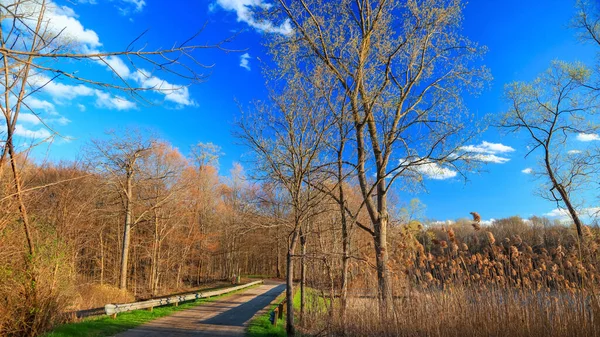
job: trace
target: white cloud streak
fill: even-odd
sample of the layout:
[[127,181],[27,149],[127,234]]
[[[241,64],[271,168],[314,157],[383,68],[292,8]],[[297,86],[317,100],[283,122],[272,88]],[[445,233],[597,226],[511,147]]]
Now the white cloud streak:
[[459,150],[466,153],[466,158],[472,160],[481,162],[490,163],[502,164],[507,163],[511,159],[500,155],[504,155],[515,151],[515,149],[509,146],[499,143],[493,143],[485,141],[478,145],[469,145],[461,147]]
[[[257,20],[254,16],[253,10],[256,9],[263,10],[271,8],[273,5],[263,0],[216,0],[216,4],[227,11],[236,12],[238,22],[243,22],[260,32],[275,33],[285,35],[291,34],[293,30],[288,19],[278,26],[274,23],[268,20]],[[209,5],[209,9],[214,10],[214,6]]]
[[461,148],[463,151],[473,153],[489,153],[493,154],[504,153],[515,152],[515,149],[509,146],[504,145],[500,143],[493,143],[485,141],[478,145],[468,145]]
[[599,141],[600,139],[600,135],[596,134],[579,133],[578,135],[577,133],[576,139],[579,141],[586,142],[595,141]]
[[521,172],[525,174],[530,174],[534,171],[533,170],[532,168],[526,168],[521,171]]
[[136,13],[137,12],[139,12],[143,9],[146,4],[145,0],[123,0],[124,3],[132,4],[135,8]]
[[414,170],[427,178],[437,180],[444,180],[456,177],[457,176],[457,172],[451,169],[442,166],[436,163],[428,163],[415,166]]
[[251,70],[251,68],[249,64],[249,60],[251,57],[248,53],[244,53],[244,54],[240,56],[240,67],[244,68],[249,71]]
[[[550,218],[557,218],[563,221],[571,219],[570,215],[567,209],[561,208],[556,208],[543,215]],[[600,207],[591,207],[587,208],[584,208],[577,211],[580,217],[591,218],[600,215]]]

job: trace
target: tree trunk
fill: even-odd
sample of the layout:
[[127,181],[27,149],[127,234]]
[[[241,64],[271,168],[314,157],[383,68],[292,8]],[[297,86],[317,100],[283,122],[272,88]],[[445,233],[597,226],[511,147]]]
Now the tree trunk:
[[150,285],[151,295],[153,298],[156,294],[156,289],[158,270],[158,260],[159,256],[158,251],[159,243],[158,239],[155,238],[153,244],[152,259]]
[[[26,279],[24,299],[29,310],[27,317],[23,323],[24,327],[24,335],[34,335],[35,333],[32,326],[36,319],[36,314],[38,313],[36,272],[35,267],[35,249],[28,214],[22,197],[21,180],[16,161],[16,155],[14,149],[12,137],[12,128],[8,124],[7,131],[7,137],[6,146],[8,150],[12,173],[13,175],[16,198],[18,203],[20,216],[22,221],[28,247],[28,253],[25,257],[25,275]],[[7,119],[7,124],[9,123]]]
[[550,156],[548,148],[548,145],[546,145],[545,150],[545,165],[549,176],[554,188],[558,191],[576,227],[579,239],[583,238],[582,226],[583,225],[579,217],[577,212],[571,202],[570,197],[568,193],[565,189],[563,185],[557,181],[554,172],[550,163]]
[[378,283],[378,296],[380,304],[381,312],[383,318],[389,317],[392,307],[392,302],[391,285],[389,281],[389,271],[387,263],[388,259],[387,244],[387,215],[382,215],[375,227],[375,245],[376,263]]
[[305,312],[306,296],[305,288],[306,284],[306,238],[304,234],[300,230],[301,252],[302,256],[301,257],[301,273],[300,294],[301,298],[300,305],[300,322],[304,321]]
[[281,275],[280,260],[280,241],[278,235],[276,238],[277,245],[276,258],[276,275],[278,279],[281,279]]
[[132,214],[132,180],[133,174],[129,171],[127,177],[126,205],[124,229],[123,233],[122,254],[121,261],[120,278],[119,289],[126,289],[127,284],[128,259],[130,244],[130,237]]
[[341,291],[340,297],[341,299],[341,311],[342,319],[344,321],[347,307],[348,280],[349,262],[350,257],[349,256],[350,244],[349,235],[345,213],[344,205],[341,205],[342,227],[343,254],[342,263]]
[[295,336],[294,310],[293,303],[293,277],[294,271],[293,260],[293,256],[298,239],[299,235],[299,229],[295,229],[292,235],[291,241],[288,250],[286,262],[287,262],[286,285],[286,306],[287,312],[286,319],[287,323],[286,327],[287,335],[290,336]]
[[159,235],[159,231],[158,216],[155,211],[154,218],[154,237],[153,241],[152,254],[150,282],[150,289],[151,295],[153,298],[156,294],[156,289],[158,270],[158,265]]
[[103,285],[104,283],[104,247],[103,236],[103,232],[101,229],[100,234],[100,285]]

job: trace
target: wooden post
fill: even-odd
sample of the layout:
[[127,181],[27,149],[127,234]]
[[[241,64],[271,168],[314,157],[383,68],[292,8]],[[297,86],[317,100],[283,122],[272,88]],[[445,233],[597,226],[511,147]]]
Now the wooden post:
[[283,302],[278,305],[278,318],[283,319],[285,304],[284,306],[284,302]]
[[278,318],[279,314],[279,305],[278,307],[274,309],[272,325],[275,326],[277,325],[277,321],[279,317]]
[[146,309],[148,310],[146,311],[153,312],[153,307],[150,307]]
[[114,313],[109,316],[113,319],[116,319],[117,317],[117,313]]

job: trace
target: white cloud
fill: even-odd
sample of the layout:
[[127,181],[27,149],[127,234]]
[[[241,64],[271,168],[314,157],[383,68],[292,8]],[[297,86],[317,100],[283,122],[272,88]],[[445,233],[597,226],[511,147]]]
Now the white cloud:
[[135,7],[135,11],[137,12],[141,11],[146,4],[145,0],[123,0],[123,2],[134,5]]
[[[48,30],[55,35],[60,34],[57,44],[71,43],[81,47],[84,52],[90,52],[97,51],[102,45],[97,34],[93,31],[85,28],[78,20],[75,12],[72,8],[65,6],[59,6],[50,0],[45,15],[48,25]],[[104,62],[97,60],[97,62],[110,69],[125,80],[131,80],[139,86],[163,94],[166,101],[174,102],[180,106],[192,106],[196,103],[191,99],[188,88],[181,85],[172,84],[141,69],[133,73],[122,59],[116,56],[106,57]],[[29,83],[33,87],[45,86],[41,90],[51,95],[55,102],[61,102],[70,101],[76,98],[94,96],[99,100],[106,100],[106,95],[98,96],[98,91],[87,85],[83,84],[69,85],[54,81],[42,74],[33,76],[34,80]],[[108,107],[116,109],[123,110],[136,107],[134,103],[121,97],[114,96],[108,102],[97,102],[98,106]],[[33,1],[21,9],[30,20],[36,17],[42,7]],[[121,4],[132,5],[138,11],[142,10],[146,4],[145,0],[120,0]],[[79,0],[90,3],[95,3],[95,1]],[[50,109],[51,105],[46,107]],[[9,0],[13,2],[17,0]]]
[[51,134],[47,129],[43,128],[41,128],[37,130],[31,130],[27,129],[18,123],[15,127],[15,135],[26,138],[41,139],[48,138],[52,135]]
[[41,123],[39,117],[32,113],[20,113],[18,117],[19,122],[22,122],[30,124],[36,125]]
[[484,140],[481,144],[477,145],[468,145],[460,148],[464,151],[472,153],[478,153],[493,154],[513,152],[516,150],[509,146],[504,145],[500,143],[491,143]]
[[544,214],[544,216],[553,218],[557,217],[561,217],[561,218],[565,217],[569,217],[569,214],[567,210],[565,209],[556,208],[551,211]]
[[[399,160],[399,167],[404,167],[409,172],[411,172],[416,175],[423,178],[427,178],[437,180],[444,180],[456,177],[458,174],[458,172],[451,169],[452,168],[445,167],[435,162],[424,158],[415,157],[411,158],[406,158]],[[389,173],[388,177],[392,175],[394,173]]]
[[418,165],[414,167],[414,170],[426,177],[431,179],[438,180],[443,180],[453,178],[457,176],[457,172],[448,168],[443,167],[436,163],[428,163],[424,164]]
[[289,20],[287,19],[279,26],[268,20],[258,20],[253,17],[253,8],[262,9],[269,9],[273,5],[263,0],[216,0],[216,4],[225,10],[234,12],[236,13],[238,22],[244,22],[255,29],[261,32],[276,33],[286,35],[291,34],[293,31]]
[[27,107],[34,112],[38,113],[42,111],[52,115],[57,115],[57,113],[54,105],[50,102],[43,100],[41,100],[35,97],[31,96],[28,96],[24,101],[24,102],[26,106]]
[[[134,12],[138,12],[142,11],[146,4],[145,0],[116,0],[117,4],[115,6],[119,11],[123,15],[127,15],[133,9]],[[96,0],[77,0],[78,3],[95,5],[99,2]],[[127,8],[131,6],[132,8]]]
[[490,163],[503,164],[511,160],[509,158],[497,155],[500,154],[505,154],[516,151],[515,149],[509,146],[504,145],[500,143],[493,143],[485,141],[478,145],[470,145],[464,146],[458,149],[466,153],[466,158],[472,160],[481,162]]
[[496,220],[492,218],[488,220],[481,220],[480,223],[481,225],[485,225],[488,226],[493,224]]
[[86,111],[86,106],[82,104],[77,104],[77,108],[82,112]]
[[251,70],[249,63],[250,55],[247,53],[246,53],[240,56],[240,67],[244,68],[249,71]]
[[154,92],[162,94],[165,96],[165,100],[176,103],[181,106],[194,106],[196,103],[190,97],[189,90],[186,86],[173,84],[153,75],[149,72],[143,69],[139,69],[132,73],[130,69],[119,57],[109,57],[104,60],[106,62],[98,61],[98,62],[107,67],[110,71],[114,72],[124,80],[131,80],[137,83],[138,86],[147,89],[153,89]]
[[597,134],[591,134],[583,133],[579,133],[576,137],[577,140],[580,141],[585,142],[596,141],[600,140],[600,136]]
[[121,111],[126,110],[135,109],[136,107],[135,102],[130,101],[119,96],[113,96],[108,93],[100,91],[101,90],[96,90],[96,95],[97,97],[96,102],[96,106],[103,108],[113,109]]
[[142,69],[132,73],[130,77],[138,83],[142,88],[152,89],[157,92],[165,95],[165,100],[173,102],[183,106],[193,106],[196,104],[190,97],[188,88],[184,86],[176,85],[170,83],[155,76],[149,75],[150,73]]
[[[61,103],[82,97],[96,97],[96,107],[120,110],[136,109],[136,103],[119,96],[115,96],[97,89],[93,89],[83,84],[73,85],[65,84],[41,75],[36,75],[32,81],[34,86],[43,86],[42,91],[48,93],[57,102]],[[84,111],[86,107],[79,103],[77,106],[79,110]]]
[[[561,208],[557,208],[543,215],[550,218],[557,218],[561,220],[571,220],[570,215],[567,209]],[[577,211],[579,216],[585,218],[589,218],[597,216],[600,214],[600,207],[591,207],[589,208],[584,208]]]
[[41,91],[49,94],[56,102],[69,101],[82,96],[90,96],[94,95],[94,90],[83,84],[71,85],[61,83],[56,80],[53,80],[44,75],[37,75],[30,77],[30,86],[37,88],[41,87]]
[[47,120],[48,123],[53,124],[55,123],[61,125],[65,125],[70,123],[71,121],[65,117],[58,117],[60,118],[55,118]]
[[446,220],[444,221],[432,221],[431,224],[434,225],[439,225],[437,226],[444,225],[450,225],[455,224],[455,221],[453,220]]
[[124,63],[120,57],[116,56],[109,56],[111,57],[107,57],[104,61],[107,63],[101,62],[101,63],[106,66],[107,65],[119,76],[124,79],[127,79],[130,75],[130,70],[128,66]]
[[533,170],[532,168],[526,168],[521,171],[521,172],[525,174],[530,174],[534,171]]
[[570,150],[567,152],[570,156],[571,155],[581,154],[583,152],[579,150]]
[[[43,19],[43,29],[45,29],[45,39],[50,42],[54,39],[53,43],[62,45],[67,44],[75,48],[95,48],[101,46],[97,33],[92,30],[84,28],[73,9],[67,6],[62,6],[58,5],[52,1],[47,1]],[[42,9],[40,1],[3,0],[3,5],[8,6],[18,3],[20,6],[13,6],[14,14],[20,17],[20,21],[16,25],[26,25],[35,27],[40,13]]]
[[474,154],[476,155],[469,156],[469,159],[482,162],[491,163],[503,164],[509,161],[510,161],[510,159],[505,157],[501,157],[494,154]]

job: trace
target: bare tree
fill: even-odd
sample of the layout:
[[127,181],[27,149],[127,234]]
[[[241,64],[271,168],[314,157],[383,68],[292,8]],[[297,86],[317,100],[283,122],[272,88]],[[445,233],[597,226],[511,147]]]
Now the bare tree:
[[599,8],[596,1],[584,0],[577,0],[575,7],[576,7],[577,12],[573,20],[572,25],[578,32],[578,35],[580,39],[587,42],[591,42],[600,46],[600,15]]
[[187,164],[185,160],[178,150],[163,142],[156,142],[149,151],[148,155],[140,156],[139,169],[145,180],[140,184],[138,195],[143,208],[150,210],[148,219],[153,225],[153,236],[151,248],[151,267],[149,281],[150,294],[154,297],[157,293],[161,268],[161,250],[163,242],[177,227],[182,220],[175,214],[175,204],[187,185],[181,179],[182,172]]
[[456,166],[461,158],[457,153],[461,144],[475,132],[463,103],[462,94],[466,91],[477,91],[489,76],[485,67],[474,66],[473,61],[481,56],[484,50],[460,34],[463,5],[461,1],[445,0],[379,1],[346,0],[334,3],[318,0],[289,1],[279,0],[279,9],[292,24],[294,32],[287,36],[274,36],[271,50],[282,71],[288,69],[294,64],[301,70],[312,69],[314,65],[325,66],[337,79],[337,90],[347,96],[355,138],[355,167],[365,206],[370,216],[371,226],[362,228],[373,236],[379,286],[378,292],[384,313],[391,310],[391,292],[388,265],[387,233],[389,218],[387,195],[392,185],[398,179],[422,179],[422,172],[433,168],[441,173],[446,166]]
[[594,177],[599,160],[598,156],[589,155],[590,149],[570,149],[573,138],[594,135],[600,127],[591,117],[596,113],[597,107],[596,97],[588,90],[586,85],[591,75],[591,71],[581,64],[555,61],[548,70],[531,83],[515,82],[506,86],[505,95],[510,106],[500,125],[512,132],[524,132],[529,140],[529,150],[526,157],[533,153],[540,153],[539,169],[532,172],[546,180],[540,193],[543,197],[556,203],[558,208],[566,207],[568,213],[576,227],[579,237],[583,236],[581,215],[576,204],[576,192],[580,192],[590,180]]
[[293,297],[294,259],[297,246],[302,237],[302,229],[311,213],[311,209],[323,198],[304,182],[311,176],[315,179],[318,171],[320,156],[331,123],[324,111],[322,101],[306,82],[309,78],[290,78],[279,94],[271,94],[271,104],[256,104],[255,109],[238,123],[239,131],[238,136],[254,153],[258,178],[278,184],[286,192],[291,214],[288,226],[289,232],[287,250],[286,296],[287,300],[287,330],[289,335],[295,335]]
[[[35,269],[33,264],[35,249],[31,223],[23,197],[23,183],[17,162],[17,151],[14,140],[18,135],[18,120],[24,112],[31,112],[51,132],[44,132],[45,140],[49,140],[58,134],[49,122],[44,120],[40,110],[33,102],[38,93],[58,82],[75,82],[74,88],[82,90],[88,95],[95,94],[102,103],[111,102],[118,104],[134,104],[122,95],[127,95],[134,100],[150,102],[143,93],[162,93],[166,99],[180,100],[187,91],[185,86],[172,84],[158,77],[159,73],[184,79],[188,82],[199,82],[206,77],[197,69],[208,67],[195,60],[194,52],[200,49],[220,47],[220,43],[211,46],[193,44],[195,36],[181,43],[176,43],[170,48],[148,49],[141,45],[144,34],[131,37],[131,43],[122,50],[114,51],[99,50],[101,45],[96,36],[84,38],[70,27],[61,25],[65,17],[73,19],[68,7],[61,6],[50,0],[11,0],[0,3],[0,22],[3,28],[0,33],[0,67],[2,94],[1,110],[5,119],[4,141],[0,154],[0,173],[7,159],[10,165],[16,200],[27,244],[26,268],[31,280],[32,307],[35,307]],[[84,75],[72,69],[73,62],[95,65],[108,70],[113,76],[107,81]],[[36,333],[29,331],[26,335]]]
[[124,221],[122,241],[119,288],[127,289],[128,264],[131,236],[131,228],[142,220],[149,210],[147,209],[138,215],[134,215],[134,206],[138,201],[135,196],[137,191],[134,191],[144,178],[140,170],[140,162],[150,155],[151,151],[155,146],[155,140],[144,137],[138,132],[126,132],[122,137],[114,132],[108,133],[112,138],[108,140],[92,140],[90,148],[89,158],[94,166],[107,177],[122,200]]

